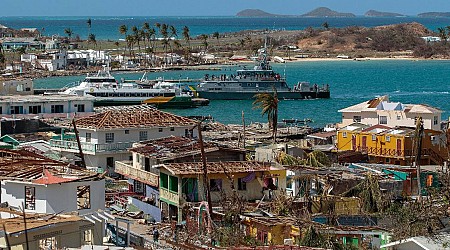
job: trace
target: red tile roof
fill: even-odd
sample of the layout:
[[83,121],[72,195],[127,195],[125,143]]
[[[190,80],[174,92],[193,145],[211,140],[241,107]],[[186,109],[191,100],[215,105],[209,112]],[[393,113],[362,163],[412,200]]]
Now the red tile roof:
[[99,129],[132,128],[157,127],[195,126],[197,122],[191,119],[158,110],[150,106],[142,105],[134,105],[136,106],[112,107],[108,107],[102,108],[100,113],[93,115],[77,119],[76,124],[78,128]]

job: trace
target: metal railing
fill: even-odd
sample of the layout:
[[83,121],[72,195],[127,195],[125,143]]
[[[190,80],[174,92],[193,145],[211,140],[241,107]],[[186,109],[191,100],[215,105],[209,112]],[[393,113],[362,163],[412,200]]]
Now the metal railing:
[[[133,142],[120,143],[111,143],[99,144],[84,142],[80,142],[83,152],[88,153],[93,153],[93,154],[101,152],[112,152],[125,151],[132,147]],[[72,140],[60,140],[50,139],[50,145],[51,147],[69,151],[77,151],[79,150],[77,142]]]

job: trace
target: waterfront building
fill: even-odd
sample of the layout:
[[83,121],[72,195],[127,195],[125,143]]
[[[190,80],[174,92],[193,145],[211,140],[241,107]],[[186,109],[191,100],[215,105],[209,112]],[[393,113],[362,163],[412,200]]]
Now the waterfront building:
[[[270,200],[280,194],[281,190],[286,190],[286,170],[282,167],[274,167],[267,163],[242,161],[235,162],[207,162],[207,169],[211,200],[213,204],[220,204],[223,192],[228,196],[232,194],[234,189],[240,197],[247,201],[263,200]],[[155,166],[160,172],[159,190],[160,194],[160,204],[161,212],[168,218],[176,217],[178,222],[184,221],[182,209],[187,203],[197,203],[205,200],[205,183],[202,176],[204,172],[202,162],[187,162],[185,163],[166,163]]]
[[34,92],[33,83],[32,79],[15,79],[1,78],[0,76],[0,96],[13,95],[32,95]]
[[[132,147],[133,143],[172,135],[179,136],[197,136],[195,129],[197,121],[158,110],[150,106],[142,105],[135,106],[107,107],[102,108],[99,113],[78,119],[76,121],[81,147],[83,151],[87,166],[100,171],[107,170],[111,173],[114,173],[115,161],[132,160],[132,156],[128,149]],[[67,138],[62,134],[60,139],[54,139],[50,140],[51,147],[72,159],[75,153],[79,152],[78,144],[73,137]]]
[[416,118],[422,117],[425,129],[441,130],[441,117],[442,111],[436,108],[423,104],[405,104],[398,102],[391,102],[388,96],[383,96],[339,110],[342,115],[342,122],[338,127],[344,127],[354,123],[361,123],[371,126],[379,124],[391,127],[399,126],[410,127],[416,127]]
[[[340,151],[357,151],[368,155],[370,162],[379,163],[386,163],[400,165],[410,165],[414,160],[416,154],[414,149],[415,129],[408,127],[396,127],[392,128],[384,125],[377,125],[371,126],[359,123],[354,123],[339,129],[337,137],[337,149]],[[440,165],[447,160],[446,136],[444,132],[429,129],[425,129],[422,140],[421,161],[421,165],[435,164]]]
[[0,154],[1,198],[1,202],[6,202],[10,206],[17,209],[22,208],[28,213],[53,214],[58,214],[62,212],[77,212],[80,214],[88,214],[105,208],[105,185],[104,178],[98,174],[69,165],[66,163],[55,161],[30,151],[1,149]]
[[51,71],[61,70],[66,68],[67,64],[67,51],[63,50],[62,51],[46,52],[47,53],[37,54],[22,54],[21,57],[21,61],[24,62],[30,63],[33,68],[37,69],[41,69]]
[[45,48],[45,44],[40,41],[35,41],[37,40],[33,37],[19,37],[15,38],[9,37],[0,41],[2,47],[4,51],[7,51],[16,50],[22,47],[23,47],[27,50],[42,50]]
[[68,95],[54,94],[49,95],[12,95],[0,96],[0,117],[19,119],[22,118],[31,118],[37,116],[41,118],[57,117],[61,117],[65,118],[77,115],[89,114],[94,112],[94,97],[85,96],[85,97]]

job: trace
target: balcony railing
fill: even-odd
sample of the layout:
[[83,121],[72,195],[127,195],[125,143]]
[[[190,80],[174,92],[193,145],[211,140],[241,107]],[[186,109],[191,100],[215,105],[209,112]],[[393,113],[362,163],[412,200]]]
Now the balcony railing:
[[160,199],[164,199],[178,205],[179,203],[180,205],[180,201],[178,193],[174,192],[164,188],[160,188]]
[[159,187],[159,175],[154,174],[141,169],[135,168],[133,167],[131,162],[126,162],[116,161],[115,164],[115,172],[128,177],[139,181],[143,183],[145,183],[154,187]]
[[[127,149],[132,147],[133,142],[120,143],[115,143],[97,144],[85,142],[80,142],[83,152],[90,154],[93,154],[103,152],[111,152],[126,151]],[[50,147],[57,148],[63,150],[70,151],[74,151],[78,152],[79,149],[76,141],[64,140],[56,140],[52,139],[50,142]]]
[[[364,147],[358,146],[355,151],[360,151],[358,152],[366,153],[369,155],[387,157],[395,157],[402,158],[413,157],[416,153],[412,150],[406,149],[408,150],[398,149],[381,148],[371,147]],[[421,150],[421,155],[424,156],[430,156],[441,159],[442,157],[433,150],[428,148],[425,148]]]

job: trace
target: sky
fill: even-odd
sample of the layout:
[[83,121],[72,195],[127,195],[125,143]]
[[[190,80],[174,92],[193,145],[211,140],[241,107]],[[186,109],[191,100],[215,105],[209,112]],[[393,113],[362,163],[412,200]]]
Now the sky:
[[363,15],[367,10],[372,9],[383,11],[395,12],[408,15],[415,15],[419,13],[433,11],[450,12],[450,0],[156,0],[35,0],[0,0],[0,16],[233,16],[238,12],[244,9],[260,9],[270,13],[296,15],[303,14],[317,7],[327,7],[340,12],[349,12],[359,15]]

